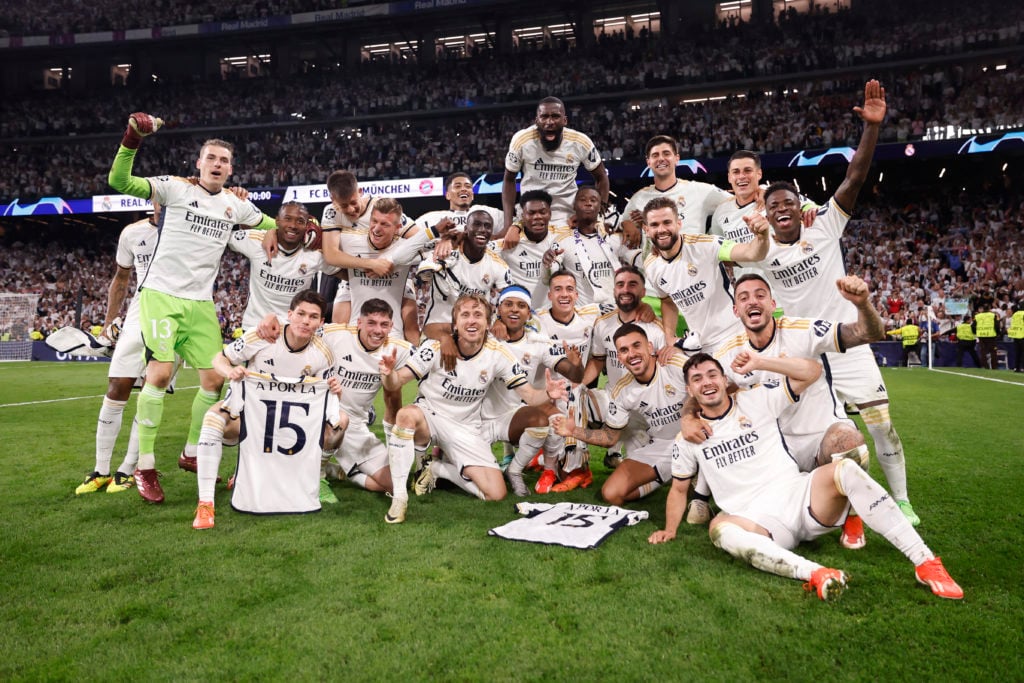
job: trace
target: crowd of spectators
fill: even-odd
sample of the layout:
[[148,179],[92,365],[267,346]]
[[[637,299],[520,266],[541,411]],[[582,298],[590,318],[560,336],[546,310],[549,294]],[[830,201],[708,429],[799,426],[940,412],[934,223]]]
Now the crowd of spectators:
[[[174,111],[200,117],[188,124],[210,126],[192,135],[162,135],[147,144],[135,163],[137,175],[190,174],[202,139],[217,135],[237,144],[234,182],[250,188],[320,183],[332,169],[347,168],[366,180],[446,175],[459,169],[474,174],[501,172],[508,142],[514,132],[530,123],[533,106],[457,117],[392,120],[340,126],[256,127],[224,131],[215,126],[243,123],[259,109],[260,96],[247,98],[254,106],[238,109],[210,105],[216,120],[202,119],[202,106],[164,109],[164,104],[147,101],[144,108],[174,120]],[[608,163],[642,163],[643,145],[652,135],[669,132],[680,141],[683,158],[727,156],[737,149],[751,149],[764,153],[856,144],[860,134],[859,118],[852,113],[864,83],[859,79],[832,79],[805,82],[767,94],[760,90],[722,100],[678,105],[662,97],[638,103],[569,105],[570,126],[590,134]],[[944,137],[947,131],[1024,128],[1024,88],[1020,88],[1021,62],[1011,62],[1004,70],[963,65],[915,69],[881,76],[887,88],[888,116],[880,137],[882,142],[913,141],[928,135]],[[0,199],[46,196],[86,196],[110,192],[106,180],[117,137],[109,139],[63,143],[11,144],[7,151],[11,172],[0,177]],[[119,135],[128,111],[142,108],[126,101],[117,113],[107,113],[106,127]],[[48,115],[36,114],[36,118],[59,123],[66,119],[52,109]],[[267,110],[287,110],[268,97]],[[205,102],[205,93],[198,93],[196,102]]]
[[[1019,191],[944,194],[942,188],[919,192],[920,198],[911,203],[888,198],[882,193],[860,205],[844,236],[848,270],[870,282],[873,302],[889,329],[897,329],[908,320],[921,321],[930,305],[945,334],[959,321],[945,311],[949,300],[967,301],[970,305],[992,307],[1008,316],[1024,298],[1024,199]],[[59,243],[46,233],[33,239],[27,230],[0,240],[0,291],[40,294],[35,327],[45,334],[63,326],[79,324],[85,328],[104,321],[107,287],[114,270],[116,233],[96,230]],[[215,299],[225,341],[240,327],[248,290],[248,262],[230,250],[225,255],[215,289]],[[74,319],[81,299],[81,321]]]

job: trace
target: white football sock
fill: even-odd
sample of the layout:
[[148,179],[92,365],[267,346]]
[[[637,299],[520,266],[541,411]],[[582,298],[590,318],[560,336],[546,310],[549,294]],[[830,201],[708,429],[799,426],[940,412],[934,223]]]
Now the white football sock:
[[462,477],[457,466],[453,464],[441,461],[432,461],[430,464],[436,477],[448,480],[472,495],[482,500],[486,500],[485,495],[474,482],[469,481]]
[[519,446],[514,452],[513,459],[508,468],[509,472],[513,474],[522,474],[525,468],[530,462],[545,445],[549,436],[549,427],[533,427],[525,429],[519,441]]
[[863,408],[860,414],[874,442],[876,457],[895,500],[909,501],[908,493],[905,456],[902,443],[890,420],[888,404]]
[[225,418],[215,413],[206,415],[204,419],[197,448],[197,460],[198,500],[206,502],[213,502],[216,481],[221,460],[225,425]]
[[745,530],[734,524],[727,522],[717,525],[712,533],[712,540],[715,546],[763,571],[789,578],[809,581],[812,572],[822,566],[793,553],[780,546],[770,538],[757,533]]
[[96,433],[95,471],[104,474],[109,474],[112,453],[122,424],[123,411],[127,401],[121,401],[113,400],[105,396],[98,417]]
[[415,459],[414,442],[413,444],[414,430],[395,426],[392,431],[392,435],[388,447],[388,459],[393,482],[393,498],[408,500],[408,478]]
[[923,540],[900,510],[895,501],[873,478],[853,461],[845,460],[839,463],[835,472],[835,483],[838,490],[848,498],[851,504],[867,526],[884,537],[916,565],[935,557]]
[[137,418],[133,418],[127,450],[124,458],[118,469],[120,473],[128,475],[132,474],[139,460],[139,446],[138,423]]

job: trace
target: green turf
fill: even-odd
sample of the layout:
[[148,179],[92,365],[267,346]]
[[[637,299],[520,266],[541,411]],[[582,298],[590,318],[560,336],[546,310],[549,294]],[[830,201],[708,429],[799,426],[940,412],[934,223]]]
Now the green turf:
[[[175,459],[184,437],[192,390],[169,397],[157,452],[168,502],[150,507],[133,492],[75,497],[72,491],[91,467],[98,398],[10,407],[5,404],[100,394],[106,385],[101,364],[0,364],[0,426],[7,462],[0,485],[4,525],[0,549],[3,595],[0,604],[0,680],[475,680],[488,681],[777,680],[948,680],[1019,679],[1022,674],[1022,456],[1023,378],[1004,372],[975,372],[1019,383],[1015,386],[923,370],[887,370],[894,420],[907,448],[911,497],[924,522],[919,530],[967,592],[963,602],[942,601],[914,582],[911,564],[870,530],[866,550],[842,551],[834,534],[801,547],[800,553],[851,574],[850,588],[837,604],[824,604],[802,591],[799,583],[758,572],[714,549],[703,530],[685,527],[678,541],[650,547],[645,538],[663,521],[664,490],[634,506],[651,512],[651,520],[619,532],[597,550],[584,551],[503,541],[486,536],[487,529],[512,519],[511,502],[484,503],[446,489],[411,501],[407,524],[390,527],[382,522],[389,500],[342,483],[335,486],[341,504],[310,516],[252,517],[230,511],[227,492],[219,488],[217,527],[205,533],[191,530],[196,493],[194,476],[176,469]],[[595,489],[565,494],[567,500],[596,501]],[[595,454],[596,485],[607,476]],[[225,450],[224,474],[230,469],[233,449]],[[178,384],[195,385],[195,374],[185,374]],[[128,434],[125,427],[115,458],[115,467]]]

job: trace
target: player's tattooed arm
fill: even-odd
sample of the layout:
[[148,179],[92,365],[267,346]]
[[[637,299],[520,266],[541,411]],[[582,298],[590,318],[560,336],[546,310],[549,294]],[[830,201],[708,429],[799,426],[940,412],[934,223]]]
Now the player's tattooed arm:
[[577,425],[575,418],[575,409],[570,406],[567,416],[557,415],[552,417],[551,423],[558,435],[567,438],[573,438],[594,445],[607,448],[614,445],[619,439],[622,430],[606,427],[599,429],[591,429]]
[[840,325],[840,345],[844,350],[872,342],[881,340],[885,338],[885,331],[884,324],[876,309],[870,303],[870,289],[866,282],[859,277],[850,275],[836,281],[836,285],[841,295],[856,306],[858,313],[858,320],[854,323],[844,323]]

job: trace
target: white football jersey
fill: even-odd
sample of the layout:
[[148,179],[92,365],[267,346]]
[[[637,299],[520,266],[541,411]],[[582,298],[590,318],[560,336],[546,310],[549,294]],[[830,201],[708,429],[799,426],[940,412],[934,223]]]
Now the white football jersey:
[[628,219],[634,210],[642,212],[647,204],[654,198],[667,197],[677,202],[679,217],[682,222],[682,233],[701,235],[707,233],[707,221],[714,213],[719,204],[732,198],[732,194],[712,184],[696,181],[677,179],[676,183],[669,189],[662,191],[651,185],[638,190],[630,199],[623,213],[624,218]]
[[629,510],[614,506],[603,506],[584,503],[561,502],[556,504],[536,503],[518,503],[515,507],[516,513],[527,516],[489,530],[489,535],[507,539],[585,549],[596,548],[615,531],[627,526],[633,526],[648,518],[649,512]]
[[[830,321],[783,317],[775,322],[775,333],[764,348],[754,348],[746,333],[730,338],[714,355],[723,366],[728,377],[740,387],[748,388],[758,384],[780,384],[784,379],[783,375],[762,371],[740,375],[731,370],[731,363],[740,352],[748,349],[770,358],[784,357],[818,359],[823,353],[843,352],[839,339],[841,324]],[[834,423],[845,419],[845,410],[834,394],[828,374],[824,372],[819,379],[803,391],[800,400],[786,408],[779,417],[779,425],[784,435],[795,437],[821,435]]]
[[372,351],[365,348],[359,339],[357,328],[339,324],[331,324],[324,327],[322,340],[331,351],[335,364],[327,373],[326,377],[337,376],[342,383],[341,409],[359,423],[366,422],[370,408],[381,385],[379,362],[382,356],[396,352],[396,368],[406,363],[412,347],[408,342],[390,337],[379,348]]
[[419,381],[419,395],[416,402],[424,404],[430,409],[442,416],[466,426],[482,435],[481,409],[484,398],[490,385],[499,381],[508,389],[513,389],[526,383],[528,378],[506,346],[488,337],[481,349],[471,358],[458,358],[454,371],[445,371],[441,365],[440,341],[429,340],[414,351],[406,361],[406,365]]
[[178,298],[203,301],[212,300],[213,287],[220,265],[222,256],[235,225],[255,226],[260,224],[265,216],[251,202],[239,200],[233,193],[222,190],[214,195],[198,185],[193,185],[180,178],[169,176],[147,178],[152,190],[152,198],[162,205],[159,239],[150,267],[140,288],[152,289]]
[[321,338],[314,335],[308,344],[298,349],[293,349],[288,346],[285,332],[287,324],[275,342],[268,342],[260,338],[255,331],[250,331],[224,347],[223,354],[235,365],[244,365],[251,371],[283,378],[319,377],[334,364],[334,358],[330,350]]
[[657,297],[670,297],[686,320],[688,327],[699,335],[703,350],[713,352],[722,341],[742,332],[742,326],[732,311],[733,295],[722,261],[727,260],[730,244],[718,237],[703,235],[681,235],[682,245],[678,254],[671,261],[652,254],[645,262],[645,270],[648,286]]
[[605,419],[606,426],[621,430],[626,428],[632,414],[642,419],[646,427],[648,438],[670,441],[676,437],[680,430],[680,412],[687,395],[683,369],[686,359],[681,353],[676,353],[664,367],[655,362],[655,374],[649,382],[641,383],[632,374],[622,377],[612,389]]
[[303,513],[318,511],[321,507],[319,499],[321,446],[328,394],[327,382],[322,380],[291,383],[248,376],[243,382],[232,383],[232,392],[240,387],[243,394],[243,403],[238,465],[231,495],[231,506],[237,511],[258,514]]
[[802,228],[799,240],[792,244],[781,244],[772,238],[766,259],[755,265],[765,270],[775,298],[788,317],[825,318],[842,322],[853,322],[857,320],[856,307],[842,296],[835,285],[836,281],[847,275],[841,245],[841,238],[850,217],[839,206],[833,197],[826,206],[819,209],[815,220],[811,228]]
[[118,266],[125,268],[134,268],[137,284],[143,282],[157,245],[158,236],[158,229],[147,218],[130,224],[123,229],[119,237],[115,259]]
[[[502,342],[516,360],[521,368],[526,374],[528,382],[535,388],[544,390],[546,386],[544,368],[550,368],[553,373],[558,362],[565,358],[566,354],[561,342],[556,342],[541,334],[527,330],[520,340]],[[502,384],[493,382],[485,397],[482,412],[484,422],[496,419],[516,410],[523,403],[518,395]]]
[[578,304],[582,306],[593,303],[604,304],[614,304],[614,272],[622,265],[615,245],[598,233],[586,235],[573,228],[559,228],[551,234],[561,251],[563,268],[575,274],[578,294]]
[[532,241],[524,234],[515,248],[510,250],[504,250],[504,239],[494,242],[493,250],[501,256],[508,266],[511,281],[528,289],[531,293],[531,307],[535,312],[547,304],[547,286],[544,284],[550,276],[550,269],[543,265],[543,256],[554,242],[550,232],[539,242]]
[[778,416],[792,403],[799,399],[789,389],[788,380],[772,386],[758,385],[751,389],[741,389],[731,397],[729,410],[719,418],[705,418],[711,425],[714,434],[702,444],[691,444],[678,435],[672,450],[672,476],[683,480],[694,476],[699,469],[704,475],[718,506],[727,513],[743,509],[764,491],[772,488],[777,480],[799,475],[798,466],[786,449],[777,421]]
[[444,261],[446,281],[453,289],[447,295],[442,291],[435,275],[431,289],[431,298],[426,311],[425,325],[435,323],[451,323],[453,304],[460,295],[473,293],[481,294],[493,303],[498,291],[513,283],[510,277],[508,266],[496,253],[488,249],[478,261],[472,263],[461,251],[454,251]]
[[[591,357],[605,359],[605,372],[608,377],[606,387],[613,387],[626,375],[630,374],[619,360],[612,336],[624,323],[620,320],[618,309],[600,315],[595,323],[592,338],[592,344]],[[646,323],[638,321],[632,321],[644,330],[656,353],[666,344],[663,330],[659,322]]]
[[520,193],[532,190],[545,190],[552,196],[552,224],[566,224],[573,211],[572,206],[577,188],[576,180],[578,167],[582,165],[591,172],[602,163],[601,156],[591,139],[585,134],[567,127],[563,129],[561,143],[557,149],[549,151],[542,146],[538,128],[534,125],[519,131],[512,137],[505,161],[505,169],[512,174],[521,172]]
[[549,308],[539,311],[536,316],[541,332],[552,339],[559,342],[564,341],[573,346],[580,352],[582,362],[586,363],[589,356],[593,338],[594,325],[601,314],[612,308],[607,306],[603,308],[595,304],[584,306],[577,306],[572,317],[568,322],[564,323],[554,319]]
[[442,210],[430,211],[416,219],[415,223],[425,229],[432,229],[442,220],[446,218],[455,223],[455,231],[464,231],[468,221],[468,214],[477,211],[484,211],[491,216],[493,223],[493,235],[503,230],[504,218],[503,211],[493,207],[485,205],[474,204],[467,210],[446,209]]
[[248,299],[242,322],[243,328],[248,329],[254,327],[270,312],[279,315],[288,311],[292,298],[297,293],[311,288],[319,271],[329,274],[336,273],[339,269],[324,263],[322,253],[301,248],[288,252],[280,249],[273,259],[268,261],[262,247],[266,231],[256,230],[239,230],[234,232],[228,244],[228,248],[247,257],[250,263],[250,271]]

